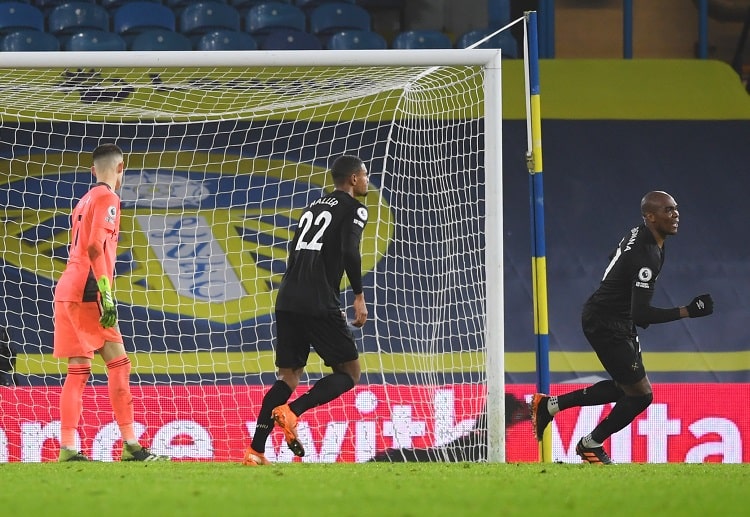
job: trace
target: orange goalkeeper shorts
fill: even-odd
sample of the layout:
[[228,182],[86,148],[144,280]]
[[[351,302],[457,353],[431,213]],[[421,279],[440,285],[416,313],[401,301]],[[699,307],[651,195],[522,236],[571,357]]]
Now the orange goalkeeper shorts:
[[124,343],[118,325],[110,328],[103,328],[99,321],[101,314],[98,302],[82,302],[54,301],[54,345],[53,356],[57,358],[84,357],[93,358],[95,351],[101,349],[106,342]]

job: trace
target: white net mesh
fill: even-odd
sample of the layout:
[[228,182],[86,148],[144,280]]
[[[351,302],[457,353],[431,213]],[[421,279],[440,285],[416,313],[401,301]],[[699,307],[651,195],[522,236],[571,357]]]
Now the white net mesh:
[[[485,395],[483,68],[479,66],[421,67],[408,66],[312,67],[0,69],[0,195],[2,287],[0,323],[8,332],[7,368],[1,368],[0,461],[47,461],[57,456],[59,390],[67,365],[52,358],[52,290],[66,263],[71,208],[91,186],[90,153],[100,143],[115,142],[126,151],[126,172],[122,191],[122,221],[114,288],[120,325],[133,365],[132,382],[137,430],[155,452],[185,459],[238,460],[252,435],[263,392],[275,379],[273,360],[273,301],[285,268],[286,248],[301,210],[331,184],[325,172],[333,158],[344,153],[360,154],[370,168],[372,189],[366,201],[371,215],[362,242],[364,281],[370,320],[357,335],[363,367],[363,380],[350,394],[301,416],[300,437],[308,452],[304,461],[366,461],[372,459],[485,459]],[[119,436],[107,395],[105,368],[96,358],[79,431],[82,450],[97,459],[116,459]],[[280,434],[272,434],[266,456],[273,461],[292,461]],[[314,355],[300,391],[329,371]],[[351,292],[344,290],[342,299],[347,306]]]

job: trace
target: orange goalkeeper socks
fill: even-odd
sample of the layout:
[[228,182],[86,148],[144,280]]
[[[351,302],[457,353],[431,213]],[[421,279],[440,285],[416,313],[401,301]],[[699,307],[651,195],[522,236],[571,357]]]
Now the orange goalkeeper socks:
[[108,371],[108,385],[110,401],[120,430],[123,441],[134,443],[136,439],[133,425],[134,419],[134,412],[129,380],[131,369],[131,363],[126,354],[110,361],[106,364]]
[[91,365],[83,364],[69,364],[67,374],[61,391],[60,398],[61,434],[60,441],[61,447],[65,448],[74,449],[76,445],[75,437],[82,411],[82,395],[91,372]]

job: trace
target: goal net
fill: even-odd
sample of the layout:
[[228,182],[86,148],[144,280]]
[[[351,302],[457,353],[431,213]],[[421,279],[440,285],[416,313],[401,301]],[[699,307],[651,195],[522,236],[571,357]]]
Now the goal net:
[[[126,171],[121,195],[122,213],[114,289],[120,326],[133,366],[131,377],[137,433],[155,452],[186,460],[237,461],[251,440],[263,393],[275,381],[273,300],[285,269],[288,244],[303,208],[332,186],[326,171],[335,156],[358,153],[370,169],[371,189],[366,200],[370,215],[362,243],[365,295],[371,318],[362,330],[355,330],[363,368],[362,382],[343,397],[302,415],[298,432],[307,452],[302,461],[504,461],[503,318],[499,51],[489,50],[387,51],[144,53],[5,53],[0,82],[0,219],[0,323],[8,337],[0,353],[0,461],[47,461],[56,458],[59,435],[59,395],[67,364],[53,358],[53,288],[66,263],[71,209],[92,184],[90,155],[95,146],[113,141],[125,150]],[[106,372],[100,358],[95,358],[79,431],[80,449],[98,461],[116,460],[120,437],[107,396]],[[273,461],[293,461],[280,432],[271,434],[266,454]],[[329,371],[313,354],[298,394]],[[347,307],[353,297],[344,282],[341,299]]]

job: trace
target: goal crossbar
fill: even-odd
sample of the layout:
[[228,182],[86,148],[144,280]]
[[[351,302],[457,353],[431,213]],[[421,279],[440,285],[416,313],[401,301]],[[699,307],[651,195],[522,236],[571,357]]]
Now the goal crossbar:
[[185,67],[206,66],[221,67],[268,66],[280,67],[288,66],[426,66],[491,65],[500,55],[500,50],[490,49],[387,49],[381,50],[271,51],[163,51],[155,52],[133,51],[83,52],[3,52],[0,56],[0,68],[56,68],[97,67],[115,68],[122,67]]

